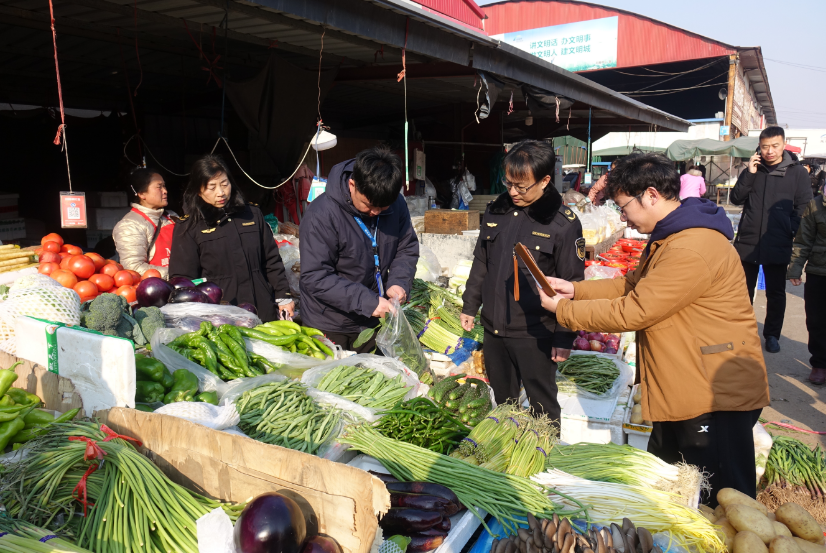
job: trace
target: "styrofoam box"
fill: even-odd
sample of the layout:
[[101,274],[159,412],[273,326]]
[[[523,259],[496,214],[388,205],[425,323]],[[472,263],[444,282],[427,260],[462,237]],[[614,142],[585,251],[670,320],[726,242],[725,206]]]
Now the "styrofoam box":
[[128,207],[128,198],[126,192],[98,192],[99,204],[101,208],[111,208]]
[[18,206],[19,198],[19,194],[0,194],[0,220],[15,219],[19,218],[19,211]]
[[[476,530],[481,524],[481,520],[487,516],[486,512],[480,509],[479,515],[481,519],[468,509],[451,516],[451,528],[446,539],[433,553],[460,553],[472,537]],[[367,471],[371,471],[386,474],[390,474],[379,461],[372,457],[361,454],[346,464]]]
[[560,441],[568,443],[578,443],[582,442],[593,443],[613,443],[624,446],[626,440],[622,425],[625,415],[627,396],[630,392],[628,387],[620,394],[609,422],[600,422],[592,420],[584,420],[578,417],[568,417],[563,410],[562,415]]
[[628,444],[638,449],[647,450],[648,442],[653,428],[645,425],[630,424],[631,411],[634,405],[633,398],[639,388],[639,384],[634,385],[628,398],[625,416],[622,426],[624,431],[628,437]]
[[99,208],[89,209],[95,213],[93,213],[94,217],[89,217],[90,220],[94,220],[95,224],[95,229],[100,230],[112,230],[117,223],[130,211],[130,207],[118,207],[116,208]]

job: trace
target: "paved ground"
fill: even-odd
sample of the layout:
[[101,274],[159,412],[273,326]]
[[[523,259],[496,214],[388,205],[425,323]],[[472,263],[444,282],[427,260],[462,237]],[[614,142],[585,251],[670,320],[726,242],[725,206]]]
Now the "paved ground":
[[[782,338],[780,339],[781,351],[776,354],[764,352],[770,385],[771,405],[763,410],[763,417],[770,421],[785,422],[799,427],[817,431],[826,432],[826,387],[813,385],[807,380],[811,370],[808,361],[810,356],[807,349],[808,335],[805,324],[803,293],[803,285],[796,287],[787,282],[787,306]],[[819,443],[826,449],[826,435],[814,435],[785,431],[776,427],[769,427],[770,433],[793,436],[813,446]],[[764,291],[758,291],[755,303],[755,312],[758,322],[759,329],[762,336],[762,322],[765,318],[766,297]]]

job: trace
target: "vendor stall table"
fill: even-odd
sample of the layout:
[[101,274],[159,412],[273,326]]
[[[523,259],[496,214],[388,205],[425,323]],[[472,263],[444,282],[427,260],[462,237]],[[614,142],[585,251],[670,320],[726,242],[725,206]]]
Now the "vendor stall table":
[[595,259],[597,256],[607,252],[619,239],[623,237],[624,229],[621,229],[614,233],[607,239],[594,245],[586,245],[585,249],[586,255],[586,259],[591,260]]

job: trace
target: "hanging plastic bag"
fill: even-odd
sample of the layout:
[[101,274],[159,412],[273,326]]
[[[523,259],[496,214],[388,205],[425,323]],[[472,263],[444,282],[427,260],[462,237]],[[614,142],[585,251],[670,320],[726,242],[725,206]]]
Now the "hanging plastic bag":
[[194,317],[209,321],[217,327],[223,324],[228,324],[250,328],[260,325],[262,322],[258,316],[240,307],[229,305],[220,305],[189,302],[183,303],[168,304],[160,308],[163,314],[166,326],[171,327],[179,327],[183,318]]
[[414,372],[420,377],[426,372],[429,372],[428,363],[419,340],[408,322],[401,309],[397,298],[393,298],[392,302],[393,308],[390,313],[385,315],[386,321],[376,339],[376,343],[384,355],[393,359],[397,359]]

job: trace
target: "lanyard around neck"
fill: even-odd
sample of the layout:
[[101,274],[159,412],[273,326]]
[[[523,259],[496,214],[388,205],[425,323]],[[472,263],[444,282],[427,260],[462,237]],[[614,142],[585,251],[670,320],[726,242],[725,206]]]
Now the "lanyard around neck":
[[379,219],[377,215],[376,220],[376,230],[374,234],[369,230],[363,220],[359,216],[354,216],[354,218],[357,223],[366,236],[370,239],[373,253],[375,268],[375,276],[377,283],[380,296],[384,296],[384,288],[381,276],[381,272],[376,237],[378,233],[378,225]]

